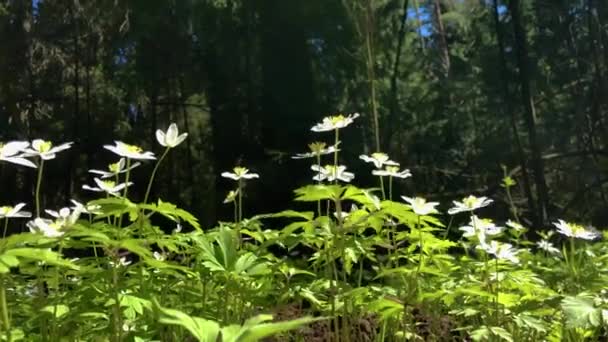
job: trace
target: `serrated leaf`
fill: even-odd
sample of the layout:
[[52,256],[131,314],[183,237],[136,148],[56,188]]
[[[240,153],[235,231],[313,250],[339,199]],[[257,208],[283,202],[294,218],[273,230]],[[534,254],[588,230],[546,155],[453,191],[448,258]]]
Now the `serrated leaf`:
[[596,327],[600,325],[601,321],[601,313],[600,309],[594,306],[594,297],[588,294],[583,293],[576,296],[568,296],[563,299],[561,305],[565,315],[569,327],[580,328]]

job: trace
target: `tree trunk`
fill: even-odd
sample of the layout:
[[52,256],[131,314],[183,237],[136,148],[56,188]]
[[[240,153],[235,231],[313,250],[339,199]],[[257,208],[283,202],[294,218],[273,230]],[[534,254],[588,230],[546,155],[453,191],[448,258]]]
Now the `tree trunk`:
[[544,164],[541,158],[541,148],[540,143],[537,137],[535,111],[532,94],[530,87],[529,64],[527,41],[525,30],[520,15],[520,5],[519,0],[509,0],[509,9],[511,13],[515,42],[515,47],[517,54],[518,78],[520,88],[522,105],[524,110],[524,117],[527,128],[530,148],[532,153],[532,166],[535,181],[537,200],[537,222],[535,222],[536,229],[542,228],[547,217],[548,193],[544,172]]
[[393,71],[391,79],[391,106],[388,119],[385,128],[386,134],[384,138],[385,145],[384,150],[388,152],[390,147],[390,143],[394,127],[396,114],[398,107],[398,93],[397,80],[398,76],[403,44],[405,36],[406,23],[408,14],[408,0],[403,0],[403,12],[400,23],[397,40],[396,55],[394,60]]
[[496,35],[497,39],[498,55],[500,63],[500,71],[502,80],[501,85],[503,96],[504,111],[509,115],[511,128],[518,158],[522,173],[522,178],[525,196],[526,196],[530,212],[532,213],[533,221],[536,222],[538,221],[535,216],[537,215],[536,206],[533,196],[526,164],[525,154],[519,134],[516,115],[510,99],[512,98],[508,87],[508,74],[507,63],[505,55],[504,36],[500,26],[500,19],[498,5],[498,0],[493,0],[495,27]]
[[441,51],[441,57],[442,67],[444,72],[444,76],[446,79],[449,75],[451,63],[449,54],[449,50],[447,42],[445,30],[442,19],[441,14],[440,0],[435,0],[433,5],[434,17],[436,28],[438,32],[440,49]]

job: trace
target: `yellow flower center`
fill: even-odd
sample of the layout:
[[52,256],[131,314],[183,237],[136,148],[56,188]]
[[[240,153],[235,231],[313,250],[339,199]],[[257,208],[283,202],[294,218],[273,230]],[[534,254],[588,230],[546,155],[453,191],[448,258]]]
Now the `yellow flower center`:
[[473,196],[469,196],[463,200],[463,203],[466,207],[471,208],[475,206],[477,202],[477,198]]
[[386,171],[393,173],[397,173],[399,170],[400,169],[396,166],[386,166]]
[[140,147],[135,145],[131,145],[125,144],[126,146],[127,151],[134,153],[140,153],[144,150]]
[[39,152],[48,152],[52,147],[52,142],[48,141],[43,141],[39,146]]
[[322,142],[314,142],[308,145],[308,146],[310,150],[314,153],[320,153],[325,149],[326,145],[326,143]]
[[109,180],[104,180],[106,181],[102,181],[105,186],[109,188],[111,188],[115,187],[116,182]]
[[249,171],[247,168],[241,167],[236,167],[233,169],[234,173],[238,176],[241,176],[245,174]]
[[0,207],[0,215],[7,215],[12,209],[12,207],[6,206],[2,206],[4,207]]
[[578,224],[568,223],[568,225],[571,229],[573,234],[581,233],[582,232],[586,231],[585,227],[582,227],[584,226]]
[[335,125],[336,124],[343,122],[345,119],[344,115],[340,114],[338,115],[329,117],[330,122]]
[[386,161],[388,158],[388,157],[385,153],[377,152],[376,153],[372,153],[371,157],[376,160],[382,161]]
[[119,164],[118,162],[116,163],[109,164],[108,169],[109,167],[110,172],[114,173],[118,173],[120,171]]

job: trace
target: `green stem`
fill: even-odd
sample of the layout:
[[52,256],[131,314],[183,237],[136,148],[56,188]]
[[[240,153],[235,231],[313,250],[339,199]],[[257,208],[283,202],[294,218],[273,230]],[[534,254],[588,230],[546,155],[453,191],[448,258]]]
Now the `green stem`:
[[44,166],[44,160],[40,158],[40,164],[38,170],[37,180],[35,193],[36,211],[36,216],[40,218],[40,192],[42,177]]
[[9,313],[7,302],[5,285],[4,281],[6,280],[3,277],[0,281],[0,303],[2,312],[1,314],[3,327],[6,332],[6,338],[8,342],[12,341],[12,337],[10,324]]
[[[317,202],[317,216],[320,217],[321,215],[321,202],[319,199]],[[318,169],[320,170],[321,168],[321,155],[319,154],[316,155]],[[318,180],[317,183],[319,185],[321,184],[321,180]]]
[[238,179],[238,221],[236,226],[237,228],[237,239],[239,249],[241,246],[241,238],[242,240],[241,233],[242,212],[243,213],[242,207],[243,187],[243,183],[242,179]]
[[391,176],[389,176],[389,200],[393,201],[392,200],[392,189],[393,177]]
[[159,166],[164,159],[168,153],[171,147],[167,147],[164,152],[158,160],[152,172],[148,183],[146,192],[145,194],[143,203],[146,204],[150,193],[153,182],[155,178],[156,173],[159,167]]
[[386,200],[386,196],[384,187],[383,176],[379,176],[380,182],[380,186],[383,200]]
[[[339,129],[335,129],[335,139],[334,146],[336,146],[336,148],[334,152],[334,167],[337,167],[338,163],[338,149],[337,147],[339,143]],[[337,183],[337,180],[336,181]]]
[[3,233],[3,237],[1,238],[5,239],[6,237],[6,235],[8,227],[8,220],[9,220],[7,216],[5,219]]
[[417,292],[420,292],[419,289],[420,288],[418,279],[420,271],[421,271],[424,259],[423,242],[422,230],[420,224],[420,216],[416,214],[417,218],[416,229],[418,230],[419,236],[419,262],[415,275],[416,282],[416,286]]

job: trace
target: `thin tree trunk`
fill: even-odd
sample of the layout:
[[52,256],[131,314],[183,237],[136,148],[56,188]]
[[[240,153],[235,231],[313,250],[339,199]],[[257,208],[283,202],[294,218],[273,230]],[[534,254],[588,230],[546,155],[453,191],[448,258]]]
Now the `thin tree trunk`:
[[[73,7],[77,5],[73,3],[70,7],[70,13],[72,22],[74,26],[74,31],[72,41],[74,52],[74,75],[73,79],[74,95],[74,106],[72,128],[72,141],[77,142],[78,138],[79,128],[80,104],[80,95],[79,91],[80,85],[80,59],[81,57],[79,39],[79,24],[76,15],[77,8]],[[72,151],[74,152],[69,154],[68,159],[65,182],[65,190],[66,202],[72,197],[73,189],[73,178],[75,158],[77,151]],[[79,146],[75,146],[78,151]]]
[[438,31],[441,55],[442,66],[444,70],[444,78],[448,78],[451,64],[449,53],[449,48],[447,42],[445,30],[442,19],[441,13],[440,0],[435,0],[433,7],[434,14],[434,18],[436,22],[436,27]]
[[386,126],[385,145],[385,151],[389,151],[393,128],[392,130],[394,124],[398,105],[398,93],[397,80],[398,76],[403,44],[405,36],[406,23],[408,14],[408,0],[403,0],[403,12],[401,17],[400,26],[397,39],[396,55],[394,60],[393,71],[391,79],[391,106]]
[[522,104],[524,111],[524,117],[527,128],[530,148],[532,152],[532,166],[534,174],[537,198],[537,216],[536,229],[540,229],[543,225],[547,216],[548,196],[548,192],[544,172],[544,163],[541,157],[541,147],[537,137],[534,103],[530,87],[529,68],[529,60],[526,34],[520,16],[520,7],[519,0],[509,0],[509,9],[511,13],[515,40],[515,46],[517,54],[518,76],[520,87]]
[[422,51],[424,51],[425,47],[425,41],[423,36],[422,27],[422,20],[421,22],[420,16],[418,0],[413,0],[415,13],[416,19],[417,30],[419,35],[419,39]]
[[502,86],[504,110],[509,115],[511,128],[518,158],[522,173],[522,178],[524,191],[534,223],[538,220],[535,217],[537,214],[535,202],[533,196],[526,164],[525,154],[519,134],[516,115],[513,107],[510,101],[511,97],[508,85],[508,72],[506,59],[505,55],[504,36],[500,26],[500,17],[498,7],[498,0],[493,0],[495,27],[497,39],[498,55],[500,63],[500,71],[502,80],[501,85]]
[[365,14],[365,38],[366,60],[366,64],[369,87],[370,95],[370,108],[372,113],[374,133],[375,151],[381,151],[380,141],[379,116],[376,96],[375,75],[375,62],[373,45],[374,45],[374,23],[373,0],[367,0]]

